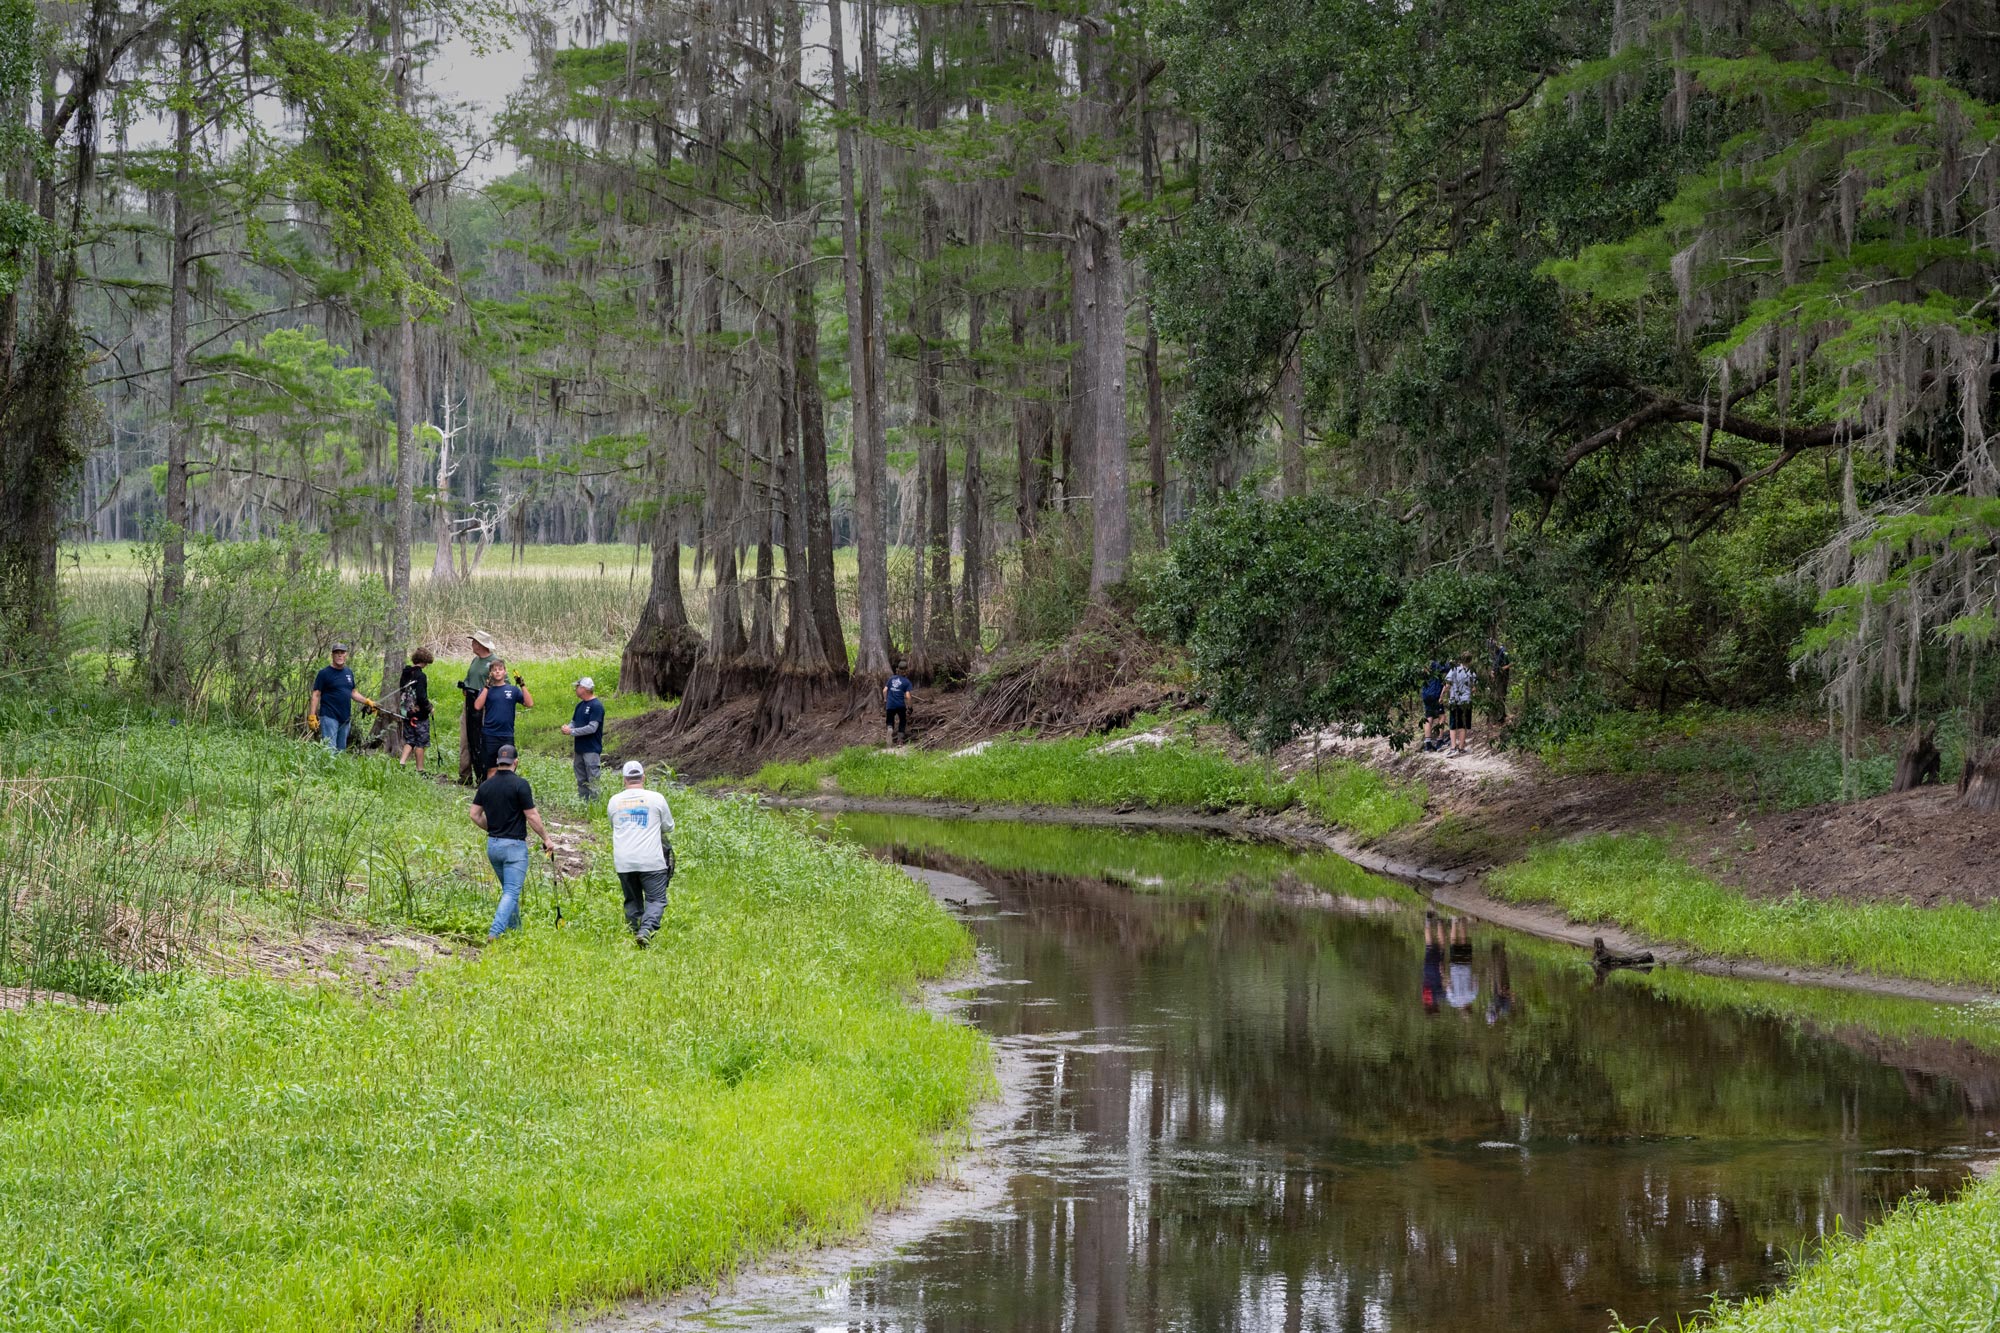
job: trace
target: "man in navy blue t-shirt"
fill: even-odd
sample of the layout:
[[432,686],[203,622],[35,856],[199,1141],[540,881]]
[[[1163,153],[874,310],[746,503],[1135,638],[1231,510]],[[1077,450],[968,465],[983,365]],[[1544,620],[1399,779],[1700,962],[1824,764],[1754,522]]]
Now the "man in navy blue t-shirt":
[[914,692],[913,682],[898,669],[883,686],[882,697],[886,723],[889,729],[892,741],[900,740],[907,741],[908,718],[909,704]]
[[574,750],[573,767],[580,801],[593,801],[597,794],[597,783],[601,768],[605,707],[594,695],[594,680],[587,676],[574,681],[574,690],[578,700],[571,723],[562,727],[563,733],[572,737]]
[[356,685],[354,674],[348,666],[348,644],[334,643],[330,654],[331,664],[319,670],[313,683],[307,726],[317,729],[330,752],[338,754],[347,747],[351,725],[351,703]]
[[492,774],[491,759],[503,744],[513,746],[516,709],[535,707],[531,696],[518,674],[512,684],[508,683],[504,662],[496,658],[489,666],[487,685],[474,700],[474,707],[482,716],[482,753],[490,758],[487,776]]

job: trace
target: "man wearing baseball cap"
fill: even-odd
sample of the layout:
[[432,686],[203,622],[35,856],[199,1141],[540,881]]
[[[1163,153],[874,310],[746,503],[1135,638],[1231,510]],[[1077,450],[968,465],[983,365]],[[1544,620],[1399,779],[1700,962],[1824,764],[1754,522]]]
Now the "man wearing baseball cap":
[[669,837],[675,822],[663,795],[644,786],[645,767],[636,760],[623,765],[624,789],[611,797],[607,804],[612,832],[614,867],[623,890],[626,917],[638,947],[646,947],[662,921],[675,862]]
[[479,691],[486,687],[494,650],[494,639],[484,630],[474,630],[469,637],[474,656],[459,687],[462,691],[464,707],[461,726],[459,780],[462,785],[475,785],[485,776],[488,766],[481,751],[483,720],[473,704]]
[[601,768],[605,708],[594,692],[594,679],[586,676],[575,680],[573,687],[578,700],[571,723],[562,726],[562,733],[573,738],[573,767],[579,799],[587,802],[596,799]]
[[316,675],[312,689],[307,722],[309,728],[316,729],[330,752],[337,754],[347,749],[351,726],[351,703],[356,686],[354,674],[347,664],[349,648],[346,643],[334,643],[330,651],[330,665],[321,668]]
[[518,753],[512,744],[499,745],[494,755],[495,771],[476,790],[469,812],[472,822],[487,833],[487,857],[501,885],[501,897],[488,935],[491,941],[520,926],[519,902],[529,863],[527,833],[531,828],[552,857],[553,852],[529,783],[514,771]]

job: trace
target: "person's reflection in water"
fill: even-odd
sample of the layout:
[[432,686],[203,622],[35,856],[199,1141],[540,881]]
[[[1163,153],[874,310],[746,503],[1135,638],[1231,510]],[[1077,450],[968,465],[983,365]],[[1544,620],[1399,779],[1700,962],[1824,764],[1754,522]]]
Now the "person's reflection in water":
[[1508,960],[1504,944],[1496,939],[1491,947],[1492,973],[1492,985],[1486,1011],[1486,1020],[1490,1026],[1513,1014],[1515,1007],[1515,999],[1511,984]]
[[1436,911],[1427,909],[1425,915],[1425,946],[1423,958],[1422,985],[1421,993],[1424,1012],[1429,1016],[1438,1013],[1439,994],[1444,988],[1442,968],[1444,960],[1446,935],[1445,928]]
[[1448,956],[1449,970],[1446,992],[1446,1001],[1463,1015],[1469,1017],[1477,998],[1478,988],[1472,968],[1473,950],[1469,935],[1469,927],[1465,918],[1459,917],[1451,921]]

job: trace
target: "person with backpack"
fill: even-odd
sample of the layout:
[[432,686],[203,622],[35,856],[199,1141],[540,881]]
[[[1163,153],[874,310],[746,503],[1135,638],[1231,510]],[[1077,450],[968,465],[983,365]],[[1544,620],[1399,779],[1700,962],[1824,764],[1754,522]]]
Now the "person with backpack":
[[1469,746],[1469,732],[1471,727],[1473,690],[1477,677],[1471,666],[1472,657],[1469,653],[1463,655],[1445,677],[1445,691],[1449,714],[1450,744],[1449,753],[1461,755],[1467,753]]
[[1443,748],[1444,740],[1441,731],[1445,716],[1445,707],[1443,702],[1445,665],[1441,660],[1433,659],[1427,666],[1421,692],[1423,715],[1423,732],[1422,749],[1427,753]]
[[405,720],[401,725],[403,750],[398,767],[407,765],[414,753],[418,773],[423,771],[426,753],[431,741],[432,706],[428,692],[428,677],[424,669],[434,661],[433,655],[421,646],[411,654],[409,662],[400,672],[399,697],[400,710]]

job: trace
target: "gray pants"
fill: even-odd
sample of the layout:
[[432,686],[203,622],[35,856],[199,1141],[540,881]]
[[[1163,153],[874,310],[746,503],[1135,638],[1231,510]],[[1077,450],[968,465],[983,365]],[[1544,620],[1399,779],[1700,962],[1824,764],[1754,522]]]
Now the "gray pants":
[[659,870],[617,871],[623,892],[625,913],[629,928],[636,934],[646,936],[653,934],[659,927],[667,905],[668,889],[674,870],[674,857],[669,849],[667,868]]
[[599,752],[576,753],[573,758],[573,769],[580,800],[593,801],[598,793],[598,782],[601,770],[602,756]]

